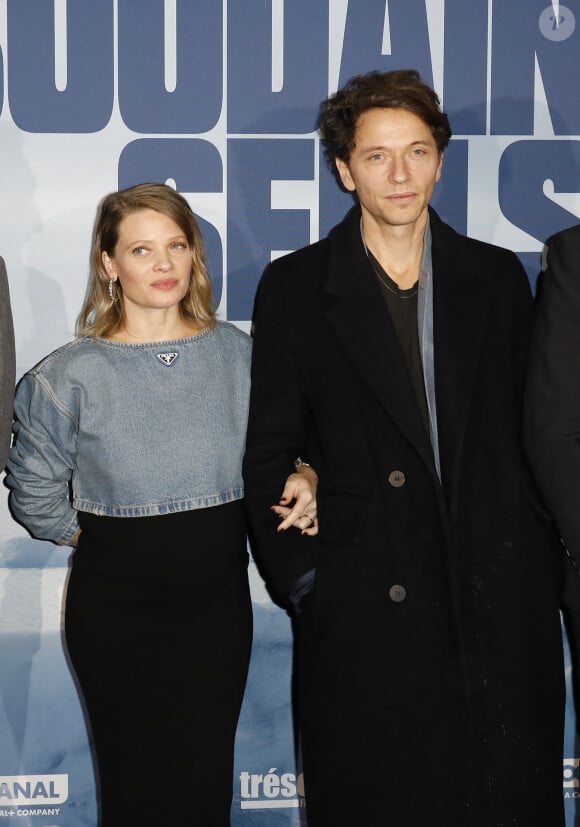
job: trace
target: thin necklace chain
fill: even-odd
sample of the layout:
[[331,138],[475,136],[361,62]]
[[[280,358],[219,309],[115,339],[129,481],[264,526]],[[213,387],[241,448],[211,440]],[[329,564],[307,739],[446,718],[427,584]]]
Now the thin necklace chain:
[[375,259],[370,252],[368,248],[364,237],[362,225],[362,217],[361,215],[360,224],[360,232],[363,245],[367,258],[374,272],[382,284],[387,290],[401,299],[404,300],[412,298],[418,293],[418,280],[410,290],[413,291],[403,295],[401,291],[393,288],[391,285],[386,282],[381,272],[375,264]]
[[123,330],[130,338],[143,341],[148,339],[148,337],[138,336],[137,336],[133,334],[125,327],[124,326]]
[[373,260],[370,256],[367,250],[367,255],[372,268],[374,272],[384,287],[390,292],[402,300],[406,300],[414,297],[418,292],[418,280],[414,286],[407,291],[402,292],[401,289],[398,290],[392,287],[385,279]]

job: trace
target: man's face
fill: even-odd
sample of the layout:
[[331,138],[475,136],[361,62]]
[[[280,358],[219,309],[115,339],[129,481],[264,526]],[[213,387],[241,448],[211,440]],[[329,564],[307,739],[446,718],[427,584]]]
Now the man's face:
[[348,191],[356,191],[361,205],[364,222],[375,222],[378,228],[412,225],[426,218],[426,212],[435,184],[440,179],[443,156],[439,151],[429,128],[418,116],[404,109],[376,108],[365,111],[358,119],[355,135],[355,143],[348,162],[335,160],[342,182]]

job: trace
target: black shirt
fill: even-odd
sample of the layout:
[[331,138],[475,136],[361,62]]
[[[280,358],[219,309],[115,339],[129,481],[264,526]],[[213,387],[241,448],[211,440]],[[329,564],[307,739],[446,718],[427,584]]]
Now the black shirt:
[[369,260],[376,275],[401,346],[426,430],[430,433],[428,408],[426,396],[418,330],[418,281],[410,289],[401,289],[388,275],[370,251],[368,251]]

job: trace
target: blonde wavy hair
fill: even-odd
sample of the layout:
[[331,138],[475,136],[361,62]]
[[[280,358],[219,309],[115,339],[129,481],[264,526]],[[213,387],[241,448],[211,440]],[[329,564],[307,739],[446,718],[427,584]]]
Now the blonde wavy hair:
[[128,215],[141,210],[153,210],[169,217],[178,225],[186,237],[192,253],[192,264],[190,289],[178,305],[182,318],[198,322],[207,327],[215,325],[215,313],[212,289],[206,263],[205,247],[202,234],[195,216],[186,199],[169,186],[157,183],[142,183],[106,196],[100,203],[95,224],[91,268],[86,295],[76,325],[76,336],[81,337],[95,336],[106,339],[124,326],[125,319],[122,287],[118,279],[113,284],[114,300],[109,296],[109,278],[102,260],[104,251],[112,258],[118,240],[120,223]]

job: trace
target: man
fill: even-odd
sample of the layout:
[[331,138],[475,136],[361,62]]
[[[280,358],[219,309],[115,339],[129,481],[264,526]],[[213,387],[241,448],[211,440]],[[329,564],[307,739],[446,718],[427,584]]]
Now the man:
[[[358,202],[326,239],[268,265],[257,294],[251,406],[245,464],[246,496],[256,551],[272,591],[282,603],[297,605],[300,717],[309,827],[424,827],[554,826],[563,824],[561,776],[563,688],[558,599],[558,542],[544,516],[519,447],[521,387],[532,301],[525,274],[514,253],[458,235],[428,207],[451,133],[437,96],[412,70],[358,76],[321,106],[319,127],[329,160]],[[312,464],[319,474],[317,537],[276,530],[270,507],[293,460],[300,457]]]
[[15,377],[15,351],[13,327],[8,282],[4,261],[0,257],[0,471],[5,466],[10,445],[12,423]]
[[565,589],[563,599],[567,628],[575,669],[574,675],[576,710],[580,717],[580,322],[580,224],[552,236],[547,243],[546,269],[541,280],[531,342],[526,391],[525,418],[525,446],[542,495],[556,522],[567,554]]

